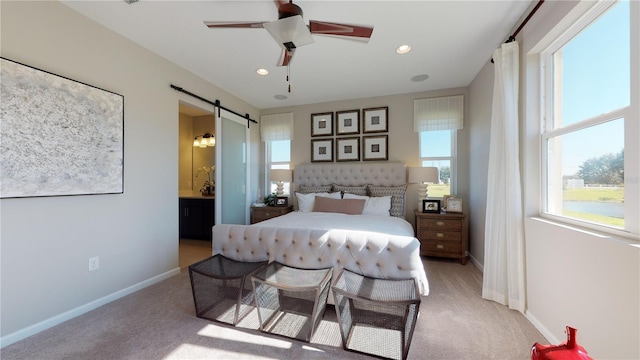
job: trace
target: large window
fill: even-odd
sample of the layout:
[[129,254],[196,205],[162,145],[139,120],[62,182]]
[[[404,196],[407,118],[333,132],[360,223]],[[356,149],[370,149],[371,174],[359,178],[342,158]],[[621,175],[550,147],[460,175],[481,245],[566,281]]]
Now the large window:
[[598,4],[542,55],[542,63],[545,70],[543,96],[546,101],[542,127],[543,191],[543,214],[592,227],[638,233],[638,170],[640,162],[637,143],[640,100],[638,74],[638,35],[631,29],[638,29],[638,2],[621,1]]

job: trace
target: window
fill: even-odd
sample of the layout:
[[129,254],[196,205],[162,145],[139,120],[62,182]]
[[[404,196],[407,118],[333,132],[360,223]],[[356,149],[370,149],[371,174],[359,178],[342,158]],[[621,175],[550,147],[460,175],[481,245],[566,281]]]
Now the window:
[[[277,183],[270,180],[270,170],[275,169],[290,169],[291,153],[291,141],[293,138],[293,113],[266,115],[261,116],[261,137],[265,144],[265,188],[268,194],[276,192]],[[284,194],[290,194],[290,183],[284,183]]]
[[[618,230],[638,234],[637,221],[628,221],[638,218],[638,173],[640,161],[637,143],[640,99],[637,67],[630,64],[638,64],[638,37],[631,29],[638,28],[638,2],[620,1],[614,3],[604,2],[597,5],[547,50],[541,54],[544,73],[543,97],[546,101],[542,128],[543,192],[543,214],[600,229]],[[625,177],[637,180],[625,182]]]
[[441,197],[452,194],[451,188],[456,189],[452,185],[455,174],[455,158],[456,130],[441,130],[437,131],[420,131],[420,151],[421,167],[432,166],[439,168],[439,184],[428,185],[429,197]]
[[464,97],[460,95],[444,97],[414,100],[414,131],[419,133],[421,166],[434,166],[439,168],[439,184],[429,185],[429,197],[441,197],[448,195],[455,194],[456,188],[456,145],[457,131],[463,127],[463,119]]
[[[277,140],[273,141],[265,142],[267,165],[266,169],[290,169],[291,149],[290,140]],[[269,189],[270,193],[276,193],[277,182],[270,182]],[[284,183],[284,194],[290,194],[290,183]]]

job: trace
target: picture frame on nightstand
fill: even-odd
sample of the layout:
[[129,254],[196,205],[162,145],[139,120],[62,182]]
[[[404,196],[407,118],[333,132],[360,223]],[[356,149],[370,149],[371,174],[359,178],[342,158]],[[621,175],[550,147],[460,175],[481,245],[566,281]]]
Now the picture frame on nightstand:
[[277,197],[275,200],[275,206],[280,207],[287,207],[288,205],[288,197]]
[[422,201],[422,212],[425,213],[440,213],[441,209],[440,208],[440,200],[433,199],[426,199]]

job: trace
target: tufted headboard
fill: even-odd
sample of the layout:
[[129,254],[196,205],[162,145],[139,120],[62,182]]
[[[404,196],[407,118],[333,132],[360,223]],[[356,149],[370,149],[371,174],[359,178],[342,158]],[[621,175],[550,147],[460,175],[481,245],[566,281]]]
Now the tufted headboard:
[[317,186],[333,184],[346,185],[352,186],[357,185],[397,186],[406,184],[406,164],[399,162],[374,162],[372,163],[334,163],[304,164],[296,165],[294,169],[294,174],[293,181],[296,187],[300,185],[313,186]]

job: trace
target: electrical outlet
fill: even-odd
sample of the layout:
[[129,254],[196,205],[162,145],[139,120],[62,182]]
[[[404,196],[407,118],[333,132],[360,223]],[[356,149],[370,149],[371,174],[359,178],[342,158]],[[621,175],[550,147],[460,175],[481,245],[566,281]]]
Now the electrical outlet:
[[99,257],[96,256],[96,257],[89,258],[89,271],[94,271],[99,269]]

